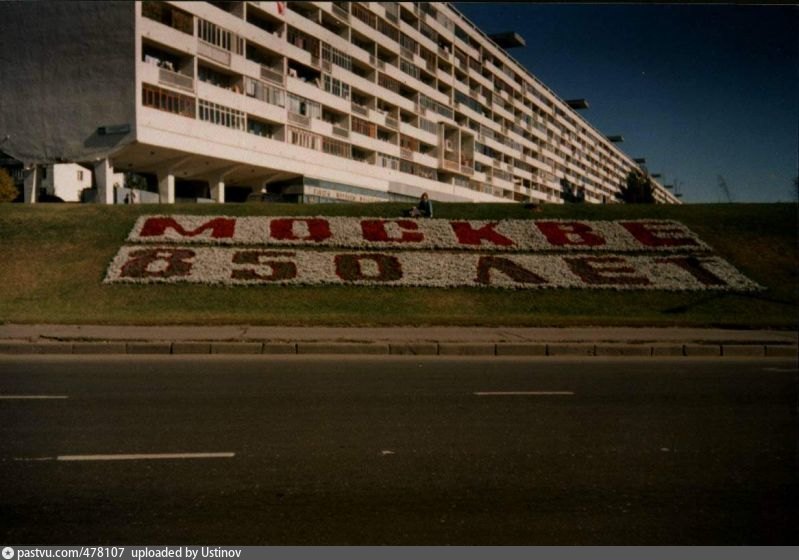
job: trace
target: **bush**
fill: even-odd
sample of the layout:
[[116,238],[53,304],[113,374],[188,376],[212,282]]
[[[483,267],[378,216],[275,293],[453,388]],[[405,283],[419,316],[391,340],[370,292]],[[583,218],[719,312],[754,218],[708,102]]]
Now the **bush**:
[[0,202],[10,202],[16,199],[19,194],[19,192],[12,178],[5,169],[0,169]]
[[636,171],[631,171],[628,175],[626,181],[626,185],[621,187],[617,197],[622,201],[626,203],[636,203],[651,204],[655,203],[654,194],[654,188],[651,180],[649,176]]

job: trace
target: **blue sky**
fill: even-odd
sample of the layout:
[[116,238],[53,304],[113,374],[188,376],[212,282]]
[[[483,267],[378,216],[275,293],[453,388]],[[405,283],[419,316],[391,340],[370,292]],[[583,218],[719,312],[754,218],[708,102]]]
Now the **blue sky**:
[[625,141],[618,146],[632,157],[645,157],[651,173],[662,173],[666,184],[678,183],[684,202],[727,202],[718,185],[718,175],[723,177],[735,202],[768,202],[793,200],[792,184],[799,162],[799,9],[795,6],[713,5],[474,3],[454,3],[457,8],[486,33],[514,30],[523,36],[527,45],[508,52],[563,99],[587,98],[590,108],[580,113],[604,134],[622,134]]

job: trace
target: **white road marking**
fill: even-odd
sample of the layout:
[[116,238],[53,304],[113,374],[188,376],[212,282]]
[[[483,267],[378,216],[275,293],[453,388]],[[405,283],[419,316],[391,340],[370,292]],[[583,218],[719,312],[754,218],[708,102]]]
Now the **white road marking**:
[[14,458],[15,461],[104,461],[137,460],[200,459],[221,458],[231,458],[235,456],[235,453],[229,452],[222,452],[218,453],[173,453],[151,454],[120,454],[76,455],[61,455],[54,457],[28,458]]
[[0,395],[0,400],[38,400],[61,399],[68,399],[68,396],[58,395]]
[[479,396],[532,396],[555,395],[569,396],[574,395],[574,392],[568,391],[497,391],[493,392],[475,392],[474,395]]

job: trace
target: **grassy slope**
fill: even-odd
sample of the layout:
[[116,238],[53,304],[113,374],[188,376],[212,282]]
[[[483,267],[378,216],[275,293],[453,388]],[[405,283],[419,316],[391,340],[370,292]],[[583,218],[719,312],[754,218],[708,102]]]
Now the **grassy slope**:
[[478,219],[523,218],[623,219],[660,218],[680,220],[747,276],[769,289],[757,294],[634,292],[575,290],[514,291],[470,288],[456,289],[317,287],[219,287],[188,285],[101,285],[107,265],[119,249],[138,215],[163,213],[250,215],[303,215],[398,216],[403,204],[298,206],[294,205],[192,205],[188,206],[0,205],[0,321],[8,323],[199,324],[369,325],[388,324],[509,325],[544,326],[594,325],[719,326],[797,328],[799,312],[796,206],[788,204],[758,205],[612,206],[585,205],[551,206],[535,214],[518,205],[436,204],[436,217]]

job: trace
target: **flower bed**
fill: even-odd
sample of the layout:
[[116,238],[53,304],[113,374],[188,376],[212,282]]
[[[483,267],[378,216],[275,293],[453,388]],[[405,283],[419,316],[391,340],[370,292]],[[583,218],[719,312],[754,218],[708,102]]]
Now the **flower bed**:
[[299,285],[340,284],[389,286],[460,287],[464,286],[524,289],[567,288],[630,290],[722,290],[749,291],[762,289],[722,259],[683,224],[668,220],[582,221],[570,220],[508,220],[490,221],[427,219],[422,220],[328,217],[248,217],[175,215],[171,216],[140,216],[127,240],[137,245],[123,246],[111,264],[104,282],[161,283],[183,282],[234,285]]

